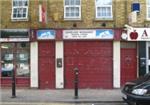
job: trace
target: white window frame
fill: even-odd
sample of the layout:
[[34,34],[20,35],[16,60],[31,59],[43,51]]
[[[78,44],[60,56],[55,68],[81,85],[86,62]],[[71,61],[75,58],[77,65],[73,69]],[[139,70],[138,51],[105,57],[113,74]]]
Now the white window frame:
[[[64,1],[64,19],[67,20],[80,20],[81,18],[81,0],[80,1],[80,5],[65,5],[65,0]],[[79,16],[66,16],[66,8],[68,8],[69,7],[73,7],[77,8],[75,7],[79,8]]]
[[149,4],[148,5],[148,0],[147,0],[146,7],[146,16],[147,20],[150,20],[150,15],[149,17],[150,13],[150,9],[147,8],[150,8],[150,0],[149,0]]
[[[11,17],[12,21],[23,21],[21,20],[27,21],[28,19],[28,13],[29,4],[29,0],[12,0],[12,10]],[[16,17],[12,16],[14,15],[14,9],[20,9],[18,8],[24,9],[25,7],[26,11],[26,16],[25,17],[21,16],[23,17]],[[15,6],[13,5],[13,1],[27,1],[28,6],[27,4],[27,6]]]
[[[96,1],[96,0],[95,1],[95,11],[96,9],[95,13],[96,17],[95,15],[96,19],[113,19],[112,6],[113,5],[107,5],[103,4],[105,5],[101,4],[97,4]],[[105,7],[103,8],[107,7],[105,8],[110,8],[110,12],[111,16],[98,16],[98,7]],[[103,0],[100,1],[103,2]]]

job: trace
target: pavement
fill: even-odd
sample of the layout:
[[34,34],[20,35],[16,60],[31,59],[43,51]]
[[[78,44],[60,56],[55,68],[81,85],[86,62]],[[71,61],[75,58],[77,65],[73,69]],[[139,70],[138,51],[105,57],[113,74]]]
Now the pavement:
[[[12,98],[12,90],[10,89],[1,89],[1,103],[12,103],[11,105],[13,105],[13,103],[23,103],[31,103],[90,103],[94,102],[97,103],[105,103],[105,102],[109,103],[113,102],[122,103],[123,101],[121,97],[122,96],[121,91],[121,89],[79,89],[78,92],[78,99],[75,99],[74,94],[74,90],[72,89],[57,89],[51,90],[31,89],[16,89],[16,98]],[[2,105],[4,104],[0,104]],[[39,104],[35,104],[37,105]]]

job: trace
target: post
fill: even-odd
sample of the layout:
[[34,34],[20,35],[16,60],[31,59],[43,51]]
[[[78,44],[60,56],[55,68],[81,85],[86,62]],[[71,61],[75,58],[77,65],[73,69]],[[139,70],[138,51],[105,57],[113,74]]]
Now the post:
[[15,42],[14,44],[13,57],[13,64],[12,77],[12,98],[16,98],[16,82],[15,78],[16,64],[16,50],[17,44]]
[[[12,98],[16,98],[16,86],[15,73],[15,69],[13,69],[12,72]],[[14,68],[15,68],[15,67],[14,66]]]
[[74,68],[74,74],[75,72],[74,76],[75,74],[74,85],[74,98],[77,99],[78,99],[78,79],[79,69],[78,68]]

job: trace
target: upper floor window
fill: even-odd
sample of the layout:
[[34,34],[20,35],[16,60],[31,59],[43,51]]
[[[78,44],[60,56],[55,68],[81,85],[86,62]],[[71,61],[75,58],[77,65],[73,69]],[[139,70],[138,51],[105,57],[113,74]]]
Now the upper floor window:
[[14,20],[27,20],[28,16],[28,12],[29,0],[12,0],[12,13],[11,18]]
[[64,5],[64,18],[67,19],[80,19],[81,17],[81,0],[65,0]]
[[150,0],[147,0],[147,14],[146,12],[147,16],[147,19],[150,20]]
[[113,18],[112,13],[112,0],[95,0],[96,14],[96,19],[112,19]]

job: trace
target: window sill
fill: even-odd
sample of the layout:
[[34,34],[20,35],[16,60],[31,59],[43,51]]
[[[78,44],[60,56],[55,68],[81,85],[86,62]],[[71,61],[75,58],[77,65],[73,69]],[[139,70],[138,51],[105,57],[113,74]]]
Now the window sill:
[[80,21],[78,22],[84,21],[82,19],[78,18],[64,18],[63,22],[64,20],[65,22],[68,21],[68,22],[71,21]]
[[111,19],[105,19],[107,18],[103,19],[95,19],[92,21],[97,22],[101,22],[99,21],[105,22],[103,21],[108,22],[113,22],[115,20]]
[[143,22],[150,22],[150,19],[147,19]]
[[11,19],[12,22],[22,22],[20,21],[24,22],[29,21],[29,19]]

